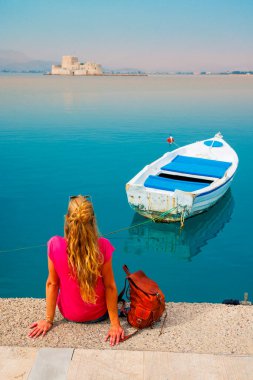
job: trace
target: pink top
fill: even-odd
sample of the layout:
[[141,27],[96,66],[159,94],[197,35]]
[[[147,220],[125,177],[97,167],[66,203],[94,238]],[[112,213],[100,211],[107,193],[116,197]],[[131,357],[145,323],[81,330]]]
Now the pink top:
[[[48,242],[48,255],[52,262],[60,280],[60,289],[57,301],[57,304],[60,311],[64,318],[77,322],[83,322],[97,319],[104,315],[107,310],[105,294],[105,288],[102,276],[98,278],[96,289],[97,300],[95,304],[86,303],[82,299],[80,293],[80,289],[77,281],[70,276],[70,270],[68,265],[67,250],[67,243],[64,237],[54,236]],[[111,259],[114,248],[110,242],[106,239],[101,237],[98,242],[100,250],[104,257],[104,264]]]

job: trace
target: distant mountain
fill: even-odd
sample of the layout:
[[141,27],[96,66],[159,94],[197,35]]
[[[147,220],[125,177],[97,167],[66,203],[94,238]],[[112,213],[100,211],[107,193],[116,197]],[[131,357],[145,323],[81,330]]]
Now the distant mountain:
[[0,71],[13,72],[44,72],[51,71],[51,65],[53,64],[51,61],[37,60],[31,58],[21,52],[14,51],[10,50],[0,50]]

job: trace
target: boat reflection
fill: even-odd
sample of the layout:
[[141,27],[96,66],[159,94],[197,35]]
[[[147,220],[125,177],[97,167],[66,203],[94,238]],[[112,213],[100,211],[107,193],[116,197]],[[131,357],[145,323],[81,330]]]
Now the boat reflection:
[[164,223],[151,223],[140,224],[147,220],[136,213],[133,218],[129,231],[129,235],[126,241],[124,249],[125,252],[130,252],[141,255],[148,251],[154,253],[158,252],[161,253],[172,254],[178,258],[188,260],[200,253],[202,249],[207,243],[210,240],[217,236],[224,227],[230,221],[234,207],[234,200],[229,189],[222,199],[205,213],[193,217],[186,220],[184,228],[180,231],[179,223],[164,224]]

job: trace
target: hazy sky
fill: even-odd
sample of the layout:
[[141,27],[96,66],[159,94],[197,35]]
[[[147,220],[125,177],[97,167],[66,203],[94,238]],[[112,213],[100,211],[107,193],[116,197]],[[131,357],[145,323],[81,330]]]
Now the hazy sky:
[[99,0],[0,0],[0,49],[8,49],[20,51],[33,58],[48,60],[60,61],[62,55],[77,55],[81,61],[90,60],[100,63],[106,67],[178,70],[194,70],[253,69],[253,0],[243,0],[239,1],[229,0],[152,0]]

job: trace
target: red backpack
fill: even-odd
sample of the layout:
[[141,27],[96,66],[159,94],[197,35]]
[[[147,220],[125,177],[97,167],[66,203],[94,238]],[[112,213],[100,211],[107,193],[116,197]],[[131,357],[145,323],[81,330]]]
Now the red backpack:
[[[130,309],[127,313],[127,319],[130,325],[139,329],[142,329],[153,325],[157,321],[159,321],[165,309],[165,299],[164,295],[160,289],[156,282],[147,277],[143,271],[138,271],[134,273],[130,273],[128,268],[125,264],[123,268],[126,273],[126,279],[129,283],[130,291]],[[126,280],[125,282],[125,286],[121,293],[119,294],[118,301],[123,301],[123,307],[125,302],[122,297],[125,292],[126,288]]]

